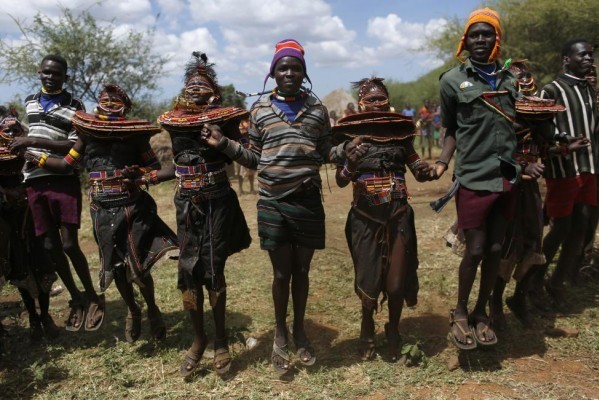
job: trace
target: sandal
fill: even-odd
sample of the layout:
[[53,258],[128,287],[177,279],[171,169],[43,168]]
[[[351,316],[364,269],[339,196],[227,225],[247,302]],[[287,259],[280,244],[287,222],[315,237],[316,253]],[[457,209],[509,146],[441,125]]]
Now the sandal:
[[198,367],[201,359],[206,348],[207,344],[207,338],[205,335],[202,344],[203,342],[201,349],[197,352],[192,351],[191,348],[187,350],[184,360],[180,367],[179,372],[183,378],[187,378],[194,374]]
[[104,296],[100,295],[97,303],[90,301],[88,306],[87,313],[87,318],[85,324],[85,331],[94,331],[98,330],[101,326],[103,322],[105,313],[105,303]]
[[126,318],[125,334],[125,338],[127,342],[132,343],[136,341],[140,337],[141,331],[141,311],[139,310],[136,312],[140,315],[135,315],[129,310],[128,314]]
[[[455,319],[455,310],[451,309],[450,312],[449,319],[450,327],[449,336],[456,347],[462,350],[471,350],[477,348],[477,343],[473,337],[472,329],[465,330],[461,323],[468,323],[468,319],[464,317],[464,318]],[[459,341],[451,329],[455,326],[463,336],[466,342]],[[468,343],[468,339],[470,339],[471,343]]]
[[290,359],[289,352],[287,344],[281,347],[279,347],[273,340],[273,350],[271,355],[271,359],[273,368],[278,375],[283,375],[287,373],[290,369]]
[[148,311],[148,317],[150,325],[150,329],[154,340],[161,342],[161,341],[165,340],[166,334],[166,327],[160,311],[157,306],[154,312]]
[[75,332],[79,331],[85,322],[86,318],[86,309],[81,303],[74,300],[69,300],[70,313],[66,325],[65,329],[68,331]]
[[[475,340],[478,345],[485,346],[491,346],[497,344],[498,341],[497,336],[490,326],[490,319],[485,316],[475,316],[471,315],[469,318],[470,324],[470,329]],[[491,340],[488,336],[492,336]]]
[[401,335],[396,331],[392,333],[390,323],[386,323],[384,327],[385,333],[389,347],[389,355],[392,362],[397,362],[399,357],[398,353],[401,349],[401,344],[402,340]]
[[373,338],[360,338],[358,346],[358,352],[362,361],[368,361],[373,359],[376,353],[375,342]]
[[226,339],[215,339],[215,346],[213,362],[214,368],[217,374],[221,376],[229,372],[231,365],[231,361],[232,359],[230,355]]
[[294,343],[296,347],[296,354],[299,359],[301,363],[307,366],[311,366],[315,364],[316,360],[315,351],[310,342],[307,338],[300,340],[296,338],[293,332],[293,324],[289,324],[289,331],[293,336]]

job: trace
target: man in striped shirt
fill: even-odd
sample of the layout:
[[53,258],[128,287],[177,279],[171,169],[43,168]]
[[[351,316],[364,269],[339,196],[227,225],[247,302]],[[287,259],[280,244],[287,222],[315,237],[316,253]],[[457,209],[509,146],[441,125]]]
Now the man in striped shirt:
[[545,171],[547,193],[545,202],[547,215],[553,219],[553,223],[543,242],[543,249],[546,259],[545,267],[536,279],[531,292],[531,299],[535,305],[543,305],[542,283],[545,272],[560,247],[562,248],[556,268],[549,280],[544,284],[556,310],[563,312],[568,309],[564,296],[564,281],[581,261],[584,233],[590,217],[591,206],[596,205],[598,132],[596,94],[585,78],[592,68],[593,62],[593,49],[590,43],[583,39],[574,39],[565,43],[562,50],[562,55],[564,70],[554,81],[545,86],[541,93],[542,98],[555,99],[557,104],[565,105],[567,112],[557,114],[554,121],[556,141],[561,142],[573,141],[577,138],[582,138],[587,145],[573,152],[563,151],[549,154]]
[[[86,330],[97,330],[101,324],[103,319],[103,303],[95,291],[93,286],[87,261],[78,244],[78,231],[80,224],[82,202],[81,189],[78,175],[72,171],[68,174],[57,173],[38,167],[26,164],[24,174],[29,204],[33,218],[36,236],[41,236],[55,268],[71,295],[70,305],[71,309],[66,329],[72,331],[78,331],[84,324]],[[67,154],[77,139],[71,120],[77,110],[84,110],[84,104],[62,88],[68,77],[67,72],[68,66],[65,59],[58,55],[47,55],[41,62],[39,73],[42,86],[41,91],[27,97],[25,105],[29,124],[29,134],[25,137],[16,138],[11,145],[11,151],[20,152],[26,149],[47,155],[62,158]],[[80,292],[75,283],[66,256],[70,259],[85,289],[85,296]]]

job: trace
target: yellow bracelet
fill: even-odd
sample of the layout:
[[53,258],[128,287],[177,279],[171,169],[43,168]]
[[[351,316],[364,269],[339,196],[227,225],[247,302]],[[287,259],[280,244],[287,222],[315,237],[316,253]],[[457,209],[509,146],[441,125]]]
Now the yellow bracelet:
[[69,156],[70,154],[76,161],[80,156],[80,155],[75,149],[71,148],[69,152]]
[[38,164],[39,167],[43,168],[47,160],[48,156],[47,154],[42,154],[40,158]]

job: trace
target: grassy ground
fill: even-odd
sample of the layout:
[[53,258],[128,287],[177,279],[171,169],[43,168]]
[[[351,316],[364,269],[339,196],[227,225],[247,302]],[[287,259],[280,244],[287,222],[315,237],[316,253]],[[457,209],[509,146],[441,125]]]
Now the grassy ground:
[[[114,286],[107,292],[107,314],[103,328],[96,332],[63,333],[56,341],[31,344],[28,339],[27,318],[13,288],[6,287],[0,298],[0,313],[9,332],[0,361],[0,399],[94,399],[121,398],[140,399],[229,398],[336,399],[340,398],[389,399],[409,398],[418,399],[591,399],[599,396],[599,279],[588,280],[583,287],[568,290],[576,311],[569,315],[535,321],[535,329],[524,331],[508,313],[508,331],[499,334],[500,342],[495,348],[459,354],[447,339],[448,311],[455,301],[458,258],[445,247],[442,238],[455,216],[452,204],[438,216],[428,208],[428,202],[440,196],[449,185],[448,181],[420,184],[409,181],[418,232],[420,263],[420,292],[418,306],[404,311],[400,327],[405,342],[422,350],[420,363],[410,367],[386,361],[386,345],[382,328],[387,316],[386,309],[377,315],[377,345],[380,355],[372,362],[361,362],[356,354],[359,325],[359,302],[353,291],[353,270],[343,233],[352,190],[336,188],[332,171],[327,174],[323,171],[325,205],[327,216],[327,249],[316,253],[312,266],[310,295],[307,313],[307,329],[317,351],[318,360],[315,366],[306,368],[296,364],[289,376],[280,378],[273,373],[269,364],[273,333],[273,314],[270,293],[271,269],[266,253],[259,249],[256,226],[256,195],[242,195],[240,199],[254,239],[250,248],[230,258],[227,267],[228,295],[228,324],[234,358],[231,373],[223,380],[213,372],[210,358],[203,359],[201,371],[188,383],[177,375],[184,352],[191,342],[190,323],[181,306],[180,294],[176,287],[176,261],[164,260],[155,268],[156,294],[168,327],[168,336],[165,344],[157,345],[150,338],[148,321],[144,317],[142,337],[133,346],[124,341],[124,321],[126,310]],[[173,184],[165,183],[150,190],[159,204],[160,213],[170,225],[174,226]],[[96,279],[98,268],[97,248],[93,240],[88,212],[84,211],[81,241]],[[52,298],[51,312],[62,326],[68,314],[67,293]],[[553,337],[547,334],[553,327],[577,330],[578,337]],[[257,339],[257,345],[250,349],[244,345],[249,337]],[[208,330],[212,332],[211,312],[207,312]]]

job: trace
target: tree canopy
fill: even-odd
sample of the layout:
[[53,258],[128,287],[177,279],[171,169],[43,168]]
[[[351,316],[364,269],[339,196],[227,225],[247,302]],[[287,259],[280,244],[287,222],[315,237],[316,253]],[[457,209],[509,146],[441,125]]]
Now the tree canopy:
[[14,44],[6,40],[0,40],[0,54],[2,79],[27,84],[33,89],[39,87],[40,83],[37,73],[41,61],[46,54],[60,54],[68,61],[70,78],[64,86],[82,100],[96,103],[102,84],[112,82],[117,83],[125,89],[133,100],[157,89],[158,83],[166,58],[153,53],[152,40],[154,31],[140,32],[130,30],[120,34],[114,22],[100,23],[87,11],[75,14],[67,8],[63,8],[61,17],[55,20],[38,13],[31,24],[25,25],[16,19],[23,38]]
[[[561,53],[562,45],[571,38],[582,38],[588,40],[595,48],[599,48],[599,32],[596,27],[599,20],[599,3],[595,0],[577,0],[574,5],[570,0],[495,0],[486,2],[480,7],[487,6],[498,11],[501,17],[504,34],[502,42],[502,59],[527,59],[540,88],[549,82],[560,72],[562,66]],[[435,52],[445,61],[444,65],[424,75],[415,81],[404,83],[389,81],[385,82],[390,93],[391,103],[399,111],[403,108],[405,101],[410,102],[415,109],[426,99],[439,99],[438,79],[441,73],[459,64],[455,55],[468,15],[462,17],[450,19],[445,30],[437,35],[428,38],[428,49]]]

